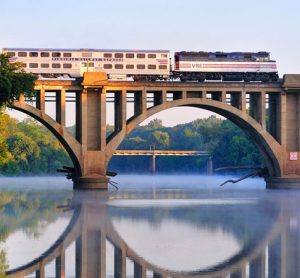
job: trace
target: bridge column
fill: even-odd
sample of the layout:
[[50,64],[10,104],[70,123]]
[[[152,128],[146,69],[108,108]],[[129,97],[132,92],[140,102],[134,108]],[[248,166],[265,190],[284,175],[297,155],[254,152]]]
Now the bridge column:
[[134,278],[146,278],[146,268],[138,263],[136,262],[134,262]]
[[37,92],[36,99],[36,108],[40,110],[41,110],[42,113],[45,113],[45,90],[46,89],[42,88]]
[[76,104],[77,108],[76,118],[76,137],[81,144],[82,156],[81,163],[82,173],[82,177],[75,177],[73,180],[75,189],[107,189],[108,185],[108,179],[106,176],[106,160],[105,156],[106,140],[106,91],[101,88],[97,88],[85,86],[82,92],[79,93]]
[[266,258],[265,256],[265,252],[264,252],[261,254],[249,263],[249,278],[265,277],[265,270],[266,272],[265,265]]
[[126,257],[125,250],[123,250],[120,248],[116,246],[114,248],[114,277],[117,278],[126,278]]
[[213,163],[212,156],[209,156],[207,162],[207,175],[212,175],[213,173]]
[[115,94],[115,118],[114,116],[115,124],[115,132],[121,131],[121,130],[125,131],[126,127],[126,92],[124,89],[123,91],[117,92]]
[[56,273],[55,278],[65,278],[65,251],[63,250],[60,256],[56,258],[55,263]]
[[150,171],[153,176],[154,175],[156,174],[156,156],[154,153],[152,156],[151,154],[151,158]]
[[56,92],[56,121],[60,123],[61,125],[65,126],[66,124],[66,90],[64,89],[62,89],[58,92]]

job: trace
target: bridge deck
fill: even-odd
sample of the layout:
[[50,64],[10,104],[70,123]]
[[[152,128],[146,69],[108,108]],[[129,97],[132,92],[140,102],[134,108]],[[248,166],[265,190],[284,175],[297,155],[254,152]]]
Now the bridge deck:
[[211,156],[211,153],[206,151],[186,150],[118,150],[113,154],[116,156],[154,156],[152,155],[159,156]]

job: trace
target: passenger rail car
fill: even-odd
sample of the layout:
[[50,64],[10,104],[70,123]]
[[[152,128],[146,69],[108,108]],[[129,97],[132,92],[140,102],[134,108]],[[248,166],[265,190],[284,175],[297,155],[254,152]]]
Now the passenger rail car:
[[266,52],[249,53],[241,52],[233,52],[229,53],[221,52],[183,52],[175,52],[175,68],[174,75],[183,81],[190,80],[200,81],[209,80],[236,81],[244,81],[248,82],[253,81],[263,81],[261,82],[278,81],[278,76],[276,62],[270,59],[270,53]]
[[135,80],[146,79],[151,81],[158,79],[165,79],[169,78],[170,70],[170,52],[163,50],[108,50],[86,49],[32,49],[10,48],[4,48],[2,52],[8,54],[12,60],[23,63],[25,70],[44,77],[54,77],[63,76],[78,77],[82,76],[84,72],[102,71],[107,73],[110,78],[115,78],[119,79],[131,77]]

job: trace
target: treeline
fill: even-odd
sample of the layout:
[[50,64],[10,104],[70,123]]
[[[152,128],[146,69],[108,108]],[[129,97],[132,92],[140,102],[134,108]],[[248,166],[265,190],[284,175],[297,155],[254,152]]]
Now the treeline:
[[60,168],[64,165],[72,165],[67,153],[58,141],[46,128],[34,121],[29,119],[21,122],[11,118],[6,114],[0,112],[0,175],[19,175],[24,174],[31,175],[56,174],[56,169]]
[[[146,150],[150,148],[172,150],[200,150],[212,152],[214,167],[245,165],[262,165],[263,161],[258,149],[243,131],[229,121],[212,116],[206,119],[198,119],[189,123],[178,125],[174,127],[165,127],[160,120],[156,119],[144,126],[140,126],[124,140],[119,149],[135,149]],[[20,122],[0,112],[0,175],[17,175],[26,174],[31,175],[56,174],[56,170],[64,165],[72,165],[67,153],[53,135],[44,127],[32,120],[27,120]],[[205,171],[207,158],[197,157],[157,157],[157,168],[159,172],[190,173],[200,173]],[[141,157],[113,157],[109,165],[109,169],[122,173],[144,173],[149,171],[150,158]],[[108,131],[112,130],[112,126],[108,126]]]

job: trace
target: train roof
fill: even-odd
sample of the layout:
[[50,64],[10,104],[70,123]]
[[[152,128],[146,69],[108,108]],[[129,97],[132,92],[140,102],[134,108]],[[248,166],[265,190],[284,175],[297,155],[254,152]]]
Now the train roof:
[[41,52],[45,51],[52,52],[121,52],[148,53],[168,53],[171,51],[167,50],[148,50],[128,49],[102,49],[82,48],[77,49],[67,48],[3,48],[2,51],[20,51],[37,52]]

